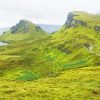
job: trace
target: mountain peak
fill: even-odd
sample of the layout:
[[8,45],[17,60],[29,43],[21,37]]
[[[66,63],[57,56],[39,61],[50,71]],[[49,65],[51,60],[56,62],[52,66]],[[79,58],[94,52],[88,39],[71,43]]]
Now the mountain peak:
[[25,33],[36,33],[42,31],[40,32],[45,32],[38,26],[37,26],[31,22],[27,20],[23,19],[19,21],[18,24],[14,25],[16,26],[11,27],[10,31],[11,31],[12,34]]
[[30,33],[30,28],[35,26],[34,25],[34,24],[27,20],[21,20],[17,23],[19,24],[14,25],[16,26],[11,27],[10,31],[11,29],[11,33],[15,34],[16,33]]
[[30,24],[28,23],[34,24],[30,21],[25,19],[23,19],[19,21],[19,23],[23,23]]
[[89,14],[87,12],[77,11],[72,11],[74,12],[70,12],[67,17],[67,21],[65,23],[66,26],[69,27],[74,27],[78,25],[79,24],[83,26],[86,26],[88,24],[86,22],[79,18],[77,18],[81,15]]
[[[97,16],[93,14],[87,13],[89,12],[79,11],[72,11],[74,12],[70,12],[67,17],[67,20],[64,25],[65,26],[67,27],[65,28],[76,27],[80,25],[84,27],[88,27],[86,26],[93,28],[98,27],[99,27],[99,30],[100,32],[100,18]],[[97,29],[98,29],[98,28],[95,28]]]
[[3,39],[1,40],[8,41],[17,41],[27,39],[35,39],[44,37],[48,36],[48,34],[38,26],[27,20],[20,20],[16,25],[12,27],[7,31],[3,33],[1,37]]

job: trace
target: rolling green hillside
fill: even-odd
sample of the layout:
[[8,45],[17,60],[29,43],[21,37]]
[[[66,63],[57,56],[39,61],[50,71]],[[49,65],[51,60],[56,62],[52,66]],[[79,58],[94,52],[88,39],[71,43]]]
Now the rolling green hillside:
[[[5,98],[13,96],[18,99],[18,97],[22,100],[28,98],[31,100],[32,98],[36,98],[36,100],[43,100],[42,97],[46,100],[52,100],[53,97],[54,99],[55,100],[63,100],[70,99],[72,98],[76,100],[80,100],[89,99],[99,100],[100,94],[100,77],[99,79],[100,73],[99,74],[100,66],[100,18],[96,15],[91,14],[84,12],[78,12],[74,11],[76,12],[70,12],[68,15],[67,20],[60,30],[53,34],[49,35],[39,28],[37,32],[37,27],[30,22],[25,20],[24,23],[21,21],[15,26],[11,28],[9,32],[5,32],[0,38],[0,40],[8,42],[8,46],[1,46],[0,49],[0,75],[1,81],[0,79],[2,89],[1,98],[3,98],[2,95],[5,95]],[[2,80],[4,83],[4,85],[2,85]],[[15,85],[21,87],[15,87]],[[13,91],[10,90],[13,88]],[[23,95],[22,97],[19,95]],[[9,85],[9,87],[6,86]],[[8,82],[7,84],[5,83]],[[67,92],[70,91],[69,93]]]

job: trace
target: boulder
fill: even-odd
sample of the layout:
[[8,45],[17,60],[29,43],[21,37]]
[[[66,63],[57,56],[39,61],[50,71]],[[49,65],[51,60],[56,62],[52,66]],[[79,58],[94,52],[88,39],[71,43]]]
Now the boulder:
[[100,26],[96,25],[94,28],[95,31],[100,32]]

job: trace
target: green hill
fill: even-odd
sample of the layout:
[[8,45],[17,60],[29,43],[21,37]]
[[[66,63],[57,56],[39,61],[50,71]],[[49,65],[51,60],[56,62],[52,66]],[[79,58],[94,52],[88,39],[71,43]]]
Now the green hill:
[[[16,76],[17,71],[20,72],[22,72],[28,69],[35,72],[37,74],[39,74],[39,77],[46,77],[53,76],[57,75],[60,71],[69,69],[87,66],[99,66],[100,64],[100,39],[99,41],[100,34],[99,29],[97,32],[95,29],[96,26],[100,27],[99,26],[93,19],[94,19],[94,16],[98,18],[97,16],[87,13],[83,12],[72,12],[68,14],[67,20],[63,27],[57,32],[49,36],[45,35],[43,35],[44,33],[39,32],[39,36],[38,34],[34,35],[35,33],[28,33],[23,29],[24,25],[26,26],[26,24],[23,25],[22,21],[17,25],[11,28],[10,30],[11,32],[9,36],[14,42],[7,46],[0,49],[0,53],[2,56],[1,60],[4,60],[4,62],[1,62],[2,67],[6,67],[10,70],[7,70],[8,74],[11,74],[12,79],[17,78],[15,77],[13,78],[14,75]],[[17,70],[16,73],[12,76],[13,73],[9,73],[11,72],[11,67],[13,71]],[[25,23],[32,24],[30,26],[34,25],[32,23],[25,21]],[[20,25],[21,22],[21,27],[17,28],[18,25]],[[10,78],[6,74],[6,76],[5,75],[3,76]],[[15,40],[13,36],[13,34],[15,36]],[[8,36],[4,37],[8,39]],[[36,36],[36,35],[39,38],[34,37]],[[5,65],[5,61],[6,63],[8,65]],[[42,38],[41,39],[41,35],[42,33]],[[7,66],[10,64],[10,67]],[[89,19],[87,22],[86,20]],[[16,27],[17,29],[13,28]],[[36,28],[32,29],[35,30]],[[88,18],[86,19],[85,21],[85,18]],[[4,36],[6,34],[5,32]],[[28,35],[28,37],[25,36]],[[12,63],[13,61],[14,63],[14,64]],[[83,18],[80,17],[82,16]],[[90,24],[91,23],[92,23],[94,24]]]
[[27,39],[31,39],[35,38],[33,39],[44,37],[48,35],[47,33],[38,26],[37,26],[31,22],[27,20],[20,20],[19,23],[12,27],[11,27],[9,31],[3,33],[1,37],[0,38],[1,41],[8,41],[9,42],[22,40]]
[[[0,96],[5,95],[5,98],[13,96],[16,98],[21,98],[22,100],[27,98],[31,99],[35,98],[41,100],[42,100],[42,98],[46,100],[54,98],[54,100],[58,100],[75,99],[75,100],[94,99],[98,100],[100,97],[99,85],[100,81],[99,75],[100,65],[100,18],[96,15],[91,14],[84,12],[76,11],[74,12],[70,12],[68,15],[67,20],[60,30],[55,33],[48,35],[43,31],[40,32],[35,34],[35,32],[31,31],[36,29],[37,28],[32,28],[32,30],[25,30],[26,24],[22,25],[21,23],[21,27],[17,28],[18,24],[10,29],[10,33],[4,33],[0,38],[4,41],[9,42],[11,43],[6,46],[4,46],[0,47],[0,74],[2,91]],[[12,84],[16,86],[16,87],[12,87]],[[14,91],[11,91],[12,89],[13,88]],[[28,37],[25,36],[28,35]],[[6,86],[9,85],[9,87]]]
[[[86,61],[89,65],[94,63],[95,65],[99,65],[100,59],[100,50],[99,52],[100,46],[100,25],[99,27],[100,23],[100,18],[97,18],[99,17],[88,13],[82,12],[72,12],[68,15],[66,23],[64,25],[61,30],[60,30],[53,35],[52,44],[53,44],[55,48],[56,47],[61,51],[64,53],[66,53],[67,57],[65,60],[66,62],[68,59],[68,63],[70,61],[74,61],[78,59],[82,59],[81,58],[86,60]],[[64,62],[64,59],[63,60]]]

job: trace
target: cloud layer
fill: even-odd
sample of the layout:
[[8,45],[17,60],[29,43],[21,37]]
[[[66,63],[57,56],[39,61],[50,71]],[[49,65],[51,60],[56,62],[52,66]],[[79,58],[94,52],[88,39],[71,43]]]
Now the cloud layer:
[[100,11],[100,0],[0,0],[0,27],[8,27],[13,25],[17,22],[22,19],[27,19],[33,22],[33,23],[37,23],[54,24],[62,24],[60,25],[64,24],[65,21],[67,16],[68,12],[73,11],[79,11],[77,10],[86,11],[92,13],[96,13]]

